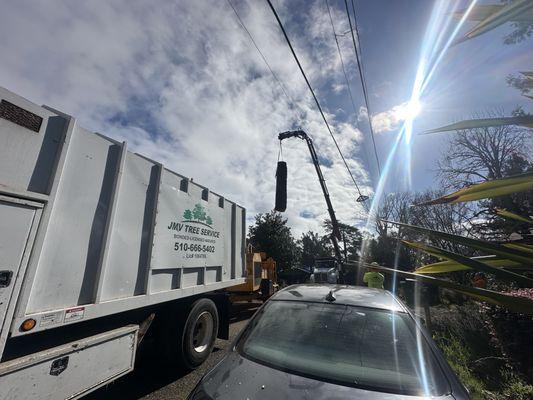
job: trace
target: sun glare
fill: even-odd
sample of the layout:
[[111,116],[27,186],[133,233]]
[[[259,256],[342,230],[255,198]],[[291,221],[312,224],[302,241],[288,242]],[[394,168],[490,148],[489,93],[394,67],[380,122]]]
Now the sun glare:
[[404,113],[405,120],[414,120],[420,113],[422,109],[422,105],[418,99],[412,99],[412,100],[408,102],[405,106]]
[[[460,3],[456,2],[451,5],[445,0],[440,0],[435,3],[422,45],[421,54],[414,82],[410,100],[402,105],[398,111],[398,117],[403,120],[403,125],[392,144],[383,169],[376,187],[367,221],[366,229],[370,231],[373,218],[375,217],[388,179],[392,179],[398,175],[397,168],[393,167],[393,161],[399,161],[405,169],[399,173],[404,173],[409,188],[411,183],[411,143],[414,121],[423,109],[420,99],[423,95],[440,62],[455,39],[460,29],[478,0],[471,0],[470,4],[460,21],[446,38],[452,19],[452,12]],[[429,385],[426,372],[425,357],[423,353],[422,339],[418,333],[417,336],[419,371],[425,394],[429,394]],[[368,249],[369,241],[365,239],[362,244],[361,252],[365,253]],[[398,252],[397,248],[395,267],[397,269]],[[420,286],[416,285],[416,290],[420,291]],[[396,280],[396,274],[392,278]]]

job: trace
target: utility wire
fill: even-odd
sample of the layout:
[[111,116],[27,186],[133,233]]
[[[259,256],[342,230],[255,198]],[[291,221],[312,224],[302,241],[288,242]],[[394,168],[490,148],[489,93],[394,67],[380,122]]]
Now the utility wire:
[[[354,35],[354,28],[353,28],[348,6],[348,1],[344,0],[352,39],[360,78],[362,87],[365,104],[369,123],[369,127],[373,144],[373,148],[377,164],[378,170],[379,175],[381,175],[381,169],[378,155],[377,151],[372,123],[368,97],[366,83],[363,72],[359,53]],[[359,35],[357,25],[355,13],[355,8],[353,0],[351,2],[354,14],[354,21],[356,34],[359,40]]]
[[344,76],[349,94],[349,96],[355,112],[355,116],[357,117],[357,108],[356,108],[351,89],[349,83],[341,51],[334,25],[329,5],[328,0],[325,0],[331,24],[336,45],[340,59]]
[[[342,68],[345,80],[349,95],[354,111],[354,115],[357,121],[358,110],[355,104],[352,92],[350,86],[346,71],[345,65],[343,59],[342,54],[338,40],[337,36],[342,36],[351,31],[348,31],[341,35],[337,35],[334,25],[332,16],[328,0],[325,0],[325,4],[326,4],[329,17],[333,32],[334,37]],[[366,151],[364,151],[365,157],[368,163],[370,162]]]
[[278,83],[283,93],[287,98],[292,107],[299,108],[294,100],[288,93],[286,86],[282,81],[276,74],[271,67],[263,53],[260,49],[249,30],[247,28],[244,22],[239,15],[236,9],[230,0],[226,0],[232,9],[235,14],[240,25],[245,32],[246,32],[257,51],[260,55],[265,64],[273,77]]
[[308,79],[290,41],[283,25],[273,5],[270,0],[266,0],[270,7],[277,21],[294,58],[298,66],[301,73],[304,78],[309,89],[313,97],[318,109],[327,128],[343,161],[346,168],[360,196],[362,196],[362,194],[351,171],[339,146],[328,123],[322,108]]

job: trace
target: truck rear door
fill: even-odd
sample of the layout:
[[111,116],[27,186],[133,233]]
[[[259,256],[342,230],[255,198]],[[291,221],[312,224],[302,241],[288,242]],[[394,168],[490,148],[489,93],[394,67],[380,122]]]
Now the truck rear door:
[[0,340],[0,355],[3,348],[6,329],[8,328],[10,313],[13,309],[14,293],[15,283],[22,266],[26,265],[31,247],[30,239],[33,227],[37,225],[38,220],[37,212],[40,208],[40,204],[4,196],[0,196],[0,329],[4,340]]

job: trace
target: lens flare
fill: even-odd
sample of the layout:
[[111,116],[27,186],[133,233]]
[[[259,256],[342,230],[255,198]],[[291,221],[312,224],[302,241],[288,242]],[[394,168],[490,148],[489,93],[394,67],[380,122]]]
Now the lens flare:
[[[393,143],[375,190],[364,231],[365,235],[361,247],[361,263],[365,260],[369,248],[370,240],[369,233],[373,232],[373,226],[377,213],[387,182],[392,179],[392,175],[404,174],[403,176],[409,189],[411,185],[411,143],[414,122],[417,116],[421,113],[423,96],[440,63],[451,46],[464,23],[478,0],[472,0],[461,19],[453,28],[447,37],[454,13],[460,5],[459,1],[438,0],[434,4],[422,43],[419,60],[411,93],[411,97],[401,111],[404,122]],[[419,364],[419,377],[423,385],[425,394],[428,395],[429,390],[423,345],[423,339],[417,331],[417,341],[418,349],[417,360]],[[420,288],[417,283],[415,290],[416,294],[415,307],[419,304],[419,294]],[[399,246],[396,250],[395,268],[398,268]],[[393,277],[394,287],[396,287],[397,281],[395,274]],[[395,335],[395,328],[393,324],[393,335]],[[364,268],[362,263],[360,269]]]
[[[450,30],[454,12],[458,10],[461,2],[457,1],[453,2],[446,0],[437,0],[434,5],[422,42],[419,60],[411,93],[411,98],[401,111],[404,122],[393,143],[382,172],[377,183],[371,205],[365,230],[372,233],[372,225],[387,182],[391,177],[392,173],[398,174],[399,169],[403,167],[404,177],[410,188],[411,148],[411,143],[414,121],[421,112],[423,95],[426,90],[438,67],[478,0],[472,0],[458,23]],[[399,168],[392,168],[393,162]],[[361,251],[365,250],[365,242]],[[449,37],[445,37],[449,31]]]
[[422,106],[420,101],[419,100],[415,98],[408,102],[405,107],[405,110],[403,110],[405,120],[413,120],[419,115],[422,110]]

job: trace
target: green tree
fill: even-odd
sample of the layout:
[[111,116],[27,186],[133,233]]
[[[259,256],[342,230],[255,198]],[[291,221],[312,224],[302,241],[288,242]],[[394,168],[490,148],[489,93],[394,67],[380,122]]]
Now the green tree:
[[369,253],[371,261],[377,262],[378,264],[401,270],[410,270],[414,269],[415,262],[414,261],[415,257],[414,253],[405,247],[400,245],[397,237],[389,236],[378,236],[371,239],[369,245]]
[[186,209],[183,214],[183,218],[186,220],[191,220],[193,219],[193,215],[190,209]]
[[311,267],[314,263],[315,258],[322,257],[328,257],[332,256],[331,248],[328,238],[325,236],[321,236],[317,233],[310,231],[303,233],[297,244],[299,248],[300,258],[300,264],[304,267]]
[[[346,258],[350,260],[359,260],[359,252],[361,247],[362,241],[362,235],[359,229],[355,227],[340,222],[338,223],[341,236],[341,240],[339,241],[339,245],[343,254],[343,256],[346,255]],[[333,231],[331,221],[326,219],[323,224],[326,234],[326,238],[330,248],[331,248],[330,252],[333,252],[332,246],[329,239]]]
[[206,215],[205,211],[201,205],[202,204],[196,204],[192,212],[195,219],[199,221],[203,221],[206,219]]
[[255,216],[255,223],[249,227],[249,238],[250,242],[257,250],[265,252],[277,262],[278,269],[287,269],[295,266],[297,259],[297,247],[293,236],[290,229],[287,225],[287,219],[284,219],[280,213],[272,211],[265,214],[260,213]]
[[206,217],[206,222],[208,225],[212,225],[213,223],[212,218],[209,216]]

